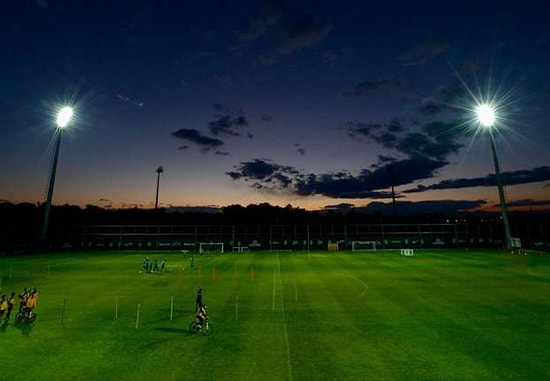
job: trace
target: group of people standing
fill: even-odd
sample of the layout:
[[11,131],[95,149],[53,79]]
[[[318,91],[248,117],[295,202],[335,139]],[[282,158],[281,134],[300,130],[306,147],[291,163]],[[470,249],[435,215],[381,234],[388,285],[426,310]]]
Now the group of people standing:
[[144,272],[152,273],[155,272],[161,272],[165,269],[166,262],[165,258],[161,258],[160,262],[156,259],[153,260],[146,256],[143,259],[142,264],[142,268]]

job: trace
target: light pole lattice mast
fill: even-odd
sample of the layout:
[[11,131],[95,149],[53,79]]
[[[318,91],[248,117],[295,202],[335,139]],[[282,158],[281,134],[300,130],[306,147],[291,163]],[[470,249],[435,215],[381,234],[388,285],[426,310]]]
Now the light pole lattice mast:
[[47,196],[45,208],[44,219],[40,239],[43,244],[46,240],[48,231],[50,214],[57,168],[61,141],[62,130],[67,127],[71,120],[73,115],[73,109],[70,107],[63,107],[58,113],[56,121],[57,126],[56,131],[57,136],[56,137],[54,149],[54,155],[51,169]]
[[479,123],[488,130],[491,146],[492,155],[499,196],[501,211],[503,222],[505,237],[505,246],[507,250],[510,250],[512,241],[511,234],[507,211],[505,194],[502,179],[494,132],[492,128],[494,125],[496,118],[495,113],[492,107],[486,104],[477,105],[476,112]]
[[158,209],[159,191],[160,181],[160,176],[163,171],[164,171],[162,166],[159,166],[156,171],[157,173],[157,177],[156,194],[155,205],[155,209]]

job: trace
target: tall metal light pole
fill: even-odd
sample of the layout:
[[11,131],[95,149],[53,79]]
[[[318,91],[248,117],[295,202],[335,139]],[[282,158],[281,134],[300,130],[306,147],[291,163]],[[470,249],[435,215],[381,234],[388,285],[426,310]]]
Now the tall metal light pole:
[[501,211],[503,222],[506,242],[505,246],[507,250],[511,249],[511,232],[508,218],[505,195],[500,169],[499,159],[498,157],[493,128],[496,118],[493,108],[490,105],[482,104],[476,107],[476,112],[479,123],[484,127],[488,129],[490,139],[492,155],[497,183],[500,202]]
[[156,171],[157,173],[157,181],[156,192],[155,209],[158,209],[159,191],[160,179],[160,174],[163,173],[163,167],[161,166],[159,166]]
[[54,187],[61,140],[62,130],[67,127],[71,120],[73,115],[73,109],[70,107],[64,107],[58,112],[56,121],[57,127],[56,132],[57,136],[55,141],[54,154],[50,175],[49,184],[46,203],[42,230],[40,238],[42,242],[46,241],[49,224],[50,213]]

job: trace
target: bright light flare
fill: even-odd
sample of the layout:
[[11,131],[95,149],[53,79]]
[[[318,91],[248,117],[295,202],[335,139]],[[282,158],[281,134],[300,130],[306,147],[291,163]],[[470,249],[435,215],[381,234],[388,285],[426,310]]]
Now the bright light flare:
[[73,111],[72,107],[67,106],[65,107],[64,107],[58,112],[56,122],[58,127],[61,128],[65,128],[70,122],[73,116]]
[[496,120],[496,117],[494,109],[489,105],[487,104],[479,104],[475,109],[475,113],[476,111],[477,118],[480,124],[485,127],[492,127]]

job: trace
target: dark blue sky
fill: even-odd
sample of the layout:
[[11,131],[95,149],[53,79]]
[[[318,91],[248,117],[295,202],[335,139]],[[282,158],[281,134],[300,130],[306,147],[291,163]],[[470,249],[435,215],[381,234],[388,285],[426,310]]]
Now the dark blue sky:
[[117,207],[154,205],[157,166],[163,166],[160,201],[162,206],[219,206],[265,202],[315,209],[348,206],[382,208],[389,200],[392,182],[399,201],[422,207],[460,209],[493,209],[498,200],[487,134],[480,130],[473,111],[474,103],[492,99],[498,108],[496,136],[509,204],[524,209],[550,209],[550,79],[550,6],[543,1],[382,2],[346,1],[155,1],[4,1],[0,5],[2,55],[1,66],[0,199],[12,202],[40,202],[44,200],[55,131],[54,115],[60,106],[72,103],[77,113],[73,124],[63,132],[54,203]]

